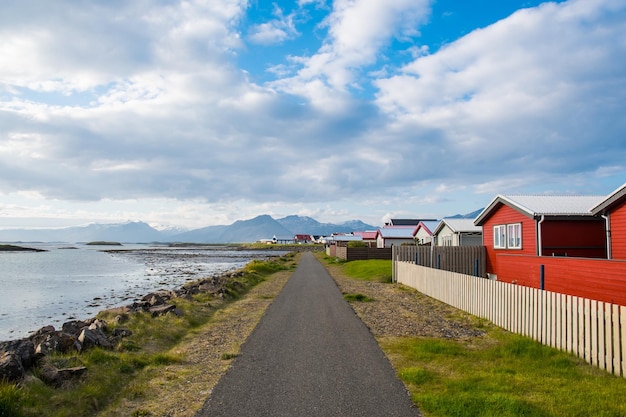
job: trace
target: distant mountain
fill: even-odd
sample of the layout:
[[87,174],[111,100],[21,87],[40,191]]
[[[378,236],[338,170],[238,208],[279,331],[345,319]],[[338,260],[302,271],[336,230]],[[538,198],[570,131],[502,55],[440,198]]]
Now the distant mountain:
[[467,214],[457,214],[453,216],[449,216],[446,218],[459,218],[470,219],[474,219],[485,209],[483,208],[477,210]]
[[119,224],[93,224],[86,226],[73,227],[57,229],[20,229],[0,230],[0,240],[10,242],[22,241],[27,242],[41,241],[44,242],[78,242],[101,241],[133,242],[131,243],[149,242],[162,240],[163,236],[162,233],[143,222],[130,222]]
[[376,227],[366,224],[358,220],[347,221],[339,224],[325,223],[321,223],[309,217],[304,216],[291,215],[276,221],[294,233],[303,234],[310,234],[316,236],[327,236],[333,233],[347,233],[356,231],[375,230]]
[[168,230],[158,230],[143,222],[131,222],[119,224],[94,224],[86,226],[57,229],[22,229],[0,230],[0,241],[7,242],[72,242],[113,241],[127,243],[172,242],[207,243],[238,243],[253,242],[264,238],[269,240],[273,237],[292,237],[296,234],[327,235],[334,233],[343,233],[356,231],[375,230],[374,226],[368,225],[358,220],[354,220],[338,224],[320,223],[310,217],[290,216],[277,220],[268,215],[262,215],[248,220],[239,220],[230,225],[210,226],[183,232],[174,229]]
[[182,233],[173,235],[168,238],[168,241],[177,242],[209,243],[213,243],[220,242],[219,239],[222,234],[229,226],[218,225],[216,226],[210,226],[192,230]]

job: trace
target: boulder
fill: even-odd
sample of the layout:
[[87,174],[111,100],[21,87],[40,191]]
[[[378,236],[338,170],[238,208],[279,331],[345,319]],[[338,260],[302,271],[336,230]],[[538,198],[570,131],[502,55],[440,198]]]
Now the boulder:
[[108,349],[112,348],[112,344],[108,340],[105,334],[99,329],[84,328],[78,338],[83,350],[95,347],[102,347]]
[[3,352],[0,356],[0,381],[17,382],[21,381],[23,379],[25,371],[20,358],[16,353],[12,352]]
[[77,337],[78,336],[60,331],[50,333],[34,338],[35,344],[35,353],[38,355],[47,355],[58,352],[59,353],[67,353],[75,350],[80,351],[81,347],[78,343]]
[[121,324],[126,323],[129,319],[129,315],[125,313],[123,314],[119,314],[116,316],[115,316],[114,320],[116,324]]
[[132,333],[129,329],[121,328],[117,328],[113,330],[112,335],[115,337],[127,337],[132,335]]
[[64,368],[59,369],[49,364],[42,367],[40,374],[41,380],[48,385],[58,388],[68,384],[80,378],[87,370],[87,368],[83,366]]
[[35,332],[31,335],[31,338],[33,338],[44,335],[48,333],[51,333],[56,331],[55,327],[51,325],[49,325],[41,328]]
[[156,293],[151,293],[141,298],[141,300],[148,303],[150,307],[154,306],[161,305],[165,304],[165,300],[160,294]]
[[63,324],[62,327],[62,331],[66,333],[78,336],[84,327],[87,327],[88,325],[86,322],[78,320],[73,320],[75,321],[70,321]]
[[29,369],[36,363],[35,347],[33,342],[29,339],[19,339],[16,340],[5,342],[0,343],[0,352],[12,352],[16,354],[20,359],[24,369]]
[[167,314],[167,313],[176,309],[176,305],[159,305],[157,306],[151,307],[148,311],[151,313],[152,317],[156,317],[162,315]]

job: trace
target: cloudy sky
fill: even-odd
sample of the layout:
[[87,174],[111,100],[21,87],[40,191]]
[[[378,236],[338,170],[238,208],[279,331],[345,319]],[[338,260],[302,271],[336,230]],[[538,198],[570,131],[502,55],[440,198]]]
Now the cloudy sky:
[[141,220],[157,225],[201,227],[269,214],[277,218],[292,214],[307,215],[325,223],[359,219],[378,226],[388,217],[440,217],[482,209],[496,194],[543,193],[607,195],[626,181],[626,0],[576,0],[552,2],[529,0],[188,0],[76,0],[4,2],[0,16],[0,227],[64,226],[98,222]]

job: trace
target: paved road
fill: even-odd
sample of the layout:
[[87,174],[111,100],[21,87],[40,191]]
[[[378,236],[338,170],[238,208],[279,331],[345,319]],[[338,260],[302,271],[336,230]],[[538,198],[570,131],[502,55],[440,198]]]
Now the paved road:
[[305,253],[294,273],[243,346],[240,355],[217,385],[197,416],[272,416],[420,416],[419,411],[412,404],[404,387],[368,329],[354,313],[325,269],[310,253]]

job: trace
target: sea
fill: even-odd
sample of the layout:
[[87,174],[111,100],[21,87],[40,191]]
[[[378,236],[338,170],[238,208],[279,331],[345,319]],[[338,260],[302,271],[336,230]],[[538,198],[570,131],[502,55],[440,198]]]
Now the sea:
[[42,243],[24,244],[18,246],[45,250],[45,252],[0,252],[0,341],[12,340],[26,337],[43,326],[52,325],[59,329],[66,322],[72,320],[83,320],[93,317],[101,310],[130,304],[152,291],[163,289],[177,289],[187,282],[239,269],[254,259],[264,259],[286,253],[269,250],[239,250],[226,246],[208,246],[174,247],[159,245],[126,245],[122,246]]

